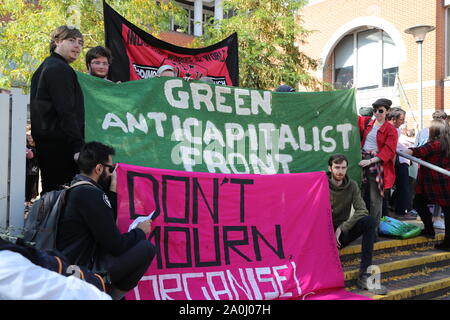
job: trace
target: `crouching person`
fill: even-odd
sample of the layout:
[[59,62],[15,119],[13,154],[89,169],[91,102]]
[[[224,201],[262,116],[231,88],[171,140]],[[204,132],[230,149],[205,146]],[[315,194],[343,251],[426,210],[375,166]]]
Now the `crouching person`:
[[[329,171],[328,175],[333,224],[335,232],[337,245],[340,249],[346,246],[361,236],[362,236],[362,245],[360,271],[357,283],[358,287],[375,294],[387,294],[387,289],[379,283],[370,283],[371,275],[367,270],[372,264],[372,259],[373,245],[375,237],[375,230],[376,224],[374,218],[369,216],[364,201],[361,196],[360,190],[356,182],[348,177],[346,173],[347,172],[348,160],[344,155],[337,154],[330,157],[328,163],[328,167]],[[351,217],[351,211],[352,205],[355,211]]]
[[151,230],[151,220],[140,223],[136,228],[125,234],[121,234],[116,226],[117,210],[116,175],[112,161],[112,157],[115,153],[114,149],[98,142],[91,142],[84,145],[79,153],[78,164],[81,173],[75,177],[73,183],[80,181],[86,181],[90,183],[70,190],[67,195],[65,208],[61,211],[56,242],[57,249],[63,253],[72,264],[84,266],[105,277],[109,288],[108,293],[115,299],[121,299],[124,294],[135,287],[148,268],[155,254],[155,248],[146,238]]

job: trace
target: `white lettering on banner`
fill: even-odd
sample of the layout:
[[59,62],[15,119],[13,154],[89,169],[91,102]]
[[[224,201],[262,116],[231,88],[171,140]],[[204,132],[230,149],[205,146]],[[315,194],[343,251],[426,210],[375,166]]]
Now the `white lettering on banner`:
[[[140,291],[151,292],[155,300],[192,300],[192,290],[196,290],[197,294],[202,293],[204,297],[196,299],[215,300],[236,300],[245,299],[252,300],[273,299],[285,297],[300,296],[302,292],[299,279],[297,278],[296,271],[297,271],[295,262],[291,261],[285,265],[267,267],[245,268],[239,268],[233,272],[229,270],[195,273],[180,273],[146,276],[142,277],[137,288],[134,289],[137,300],[141,296]],[[295,286],[294,288],[290,282],[287,286],[286,282],[294,280]]]
[[[246,116],[259,114],[261,110],[268,115],[271,115],[272,110],[271,101],[272,96],[270,91],[265,91],[261,94],[258,90],[250,90],[246,89],[215,86],[214,90],[215,100],[213,103],[213,90],[210,85],[203,83],[187,83],[180,79],[173,79],[165,82],[164,87],[164,93],[168,103],[173,107],[183,109],[192,108],[196,110],[200,110],[203,104],[209,112],[215,111],[225,113],[233,113],[233,107],[226,104],[227,100],[234,99],[234,110],[236,115]],[[188,90],[185,90],[185,84],[189,86]]]
[[[287,124],[280,124],[279,127],[273,123],[264,123],[243,125],[238,123],[224,123],[218,128],[211,120],[202,121],[194,117],[190,117],[183,120],[177,115],[172,115],[170,122],[165,112],[149,112],[146,117],[142,114],[134,115],[128,111],[123,119],[113,113],[107,113],[102,124],[102,130],[118,129],[127,134],[139,134],[154,135],[161,138],[168,137],[167,133],[172,129],[171,140],[179,143],[172,148],[172,162],[176,165],[183,165],[186,171],[195,171],[193,166],[206,164],[210,173],[242,173],[273,174],[278,173],[280,165],[283,173],[290,173],[289,164],[295,159],[295,152],[322,152],[331,153],[336,151],[338,145],[346,151],[350,146],[350,135],[353,127],[350,123],[339,124],[335,126],[328,125],[321,128],[317,126],[307,129],[301,126],[294,130]],[[290,153],[282,152],[290,149]]]
[[155,126],[156,132],[159,137],[164,137],[164,128],[162,124],[162,122],[167,120],[167,117],[165,113],[159,112],[149,112],[147,115],[148,118],[155,121]]

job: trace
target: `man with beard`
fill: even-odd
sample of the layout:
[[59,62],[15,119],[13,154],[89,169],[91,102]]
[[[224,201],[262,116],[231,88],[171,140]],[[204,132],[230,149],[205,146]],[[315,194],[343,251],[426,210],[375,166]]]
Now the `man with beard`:
[[[362,236],[361,261],[359,275],[357,282],[358,287],[375,294],[385,295],[387,292],[386,288],[379,283],[371,283],[373,280],[368,269],[372,264],[372,259],[373,245],[375,237],[375,221],[373,217],[369,216],[359,188],[356,182],[348,177],[346,173],[347,172],[348,160],[344,155],[337,154],[330,157],[328,161],[328,174],[331,207],[332,209],[332,219],[335,232],[337,246],[340,250],[361,236]],[[352,205],[355,212],[351,215]]]
[[116,226],[117,210],[116,176],[112,162],[112,157],[115,153],[115,149],[98,142],[89,142],[82,147],[77,161],[81,173],[75,176],[72,184],[79,181],[86,181],[90,183],[69,190],[66,196],[66,203],[61,213],[56,240],[56,248],[65,255],[72,264],[86,267],[95,272],[103,275],[109,287],[108,293],[115,299],[119,299],[128,291],[135,287],[148,268],[155,254],[155,248],[146,238],[151,230],[151,220],[139,223],[136,228],[125,234],[121,234]]

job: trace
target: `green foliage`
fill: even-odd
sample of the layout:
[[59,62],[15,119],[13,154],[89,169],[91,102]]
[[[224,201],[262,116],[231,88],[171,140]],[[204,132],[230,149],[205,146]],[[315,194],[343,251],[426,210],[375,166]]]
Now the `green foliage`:
[[321,84],[309,73],[317,68],[318,62],[301,52],[297,44],[303,44],[310,32],[301,27],[301,20],[298,15],[299,9],[304,7],[306,0],[223,0],[224,12],[234,12],[233,17],[219,21],[215,21],[205,27],[204,36],[196,41],[194,45],[198,47],[212,44],[225,38],[234,32],[238,32],[239,50],[240,86],[264,89],[272,89],[283,83],[296,88],[298,84],[304,87],[317,90]]
[[[49,53],[50,33],[60,25],[70,25],[78,27],[84,35],[85,48],[79,58],[73,65],[74,69],[85,72],[84,57],[85,52],[91,47],[104,44],[103,8],[101,0],[41,0],[37,1],[23,0],[0,0],[0,17],[4,17],[0,27],[0,88],[9,88],[13,86],[27,87],[34,71]],[[178,21],[188,20],[184,11],[173,0],[165,0],[160,2],[145,0],[108,0],[109,4],[117,11],[128,20],[151,34],[156,35],[160,32],[169,30],[171,16]]]

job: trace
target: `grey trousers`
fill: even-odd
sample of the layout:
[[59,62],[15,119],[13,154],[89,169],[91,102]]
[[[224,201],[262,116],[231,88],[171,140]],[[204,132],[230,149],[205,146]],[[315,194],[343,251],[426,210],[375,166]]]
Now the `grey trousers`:
[[374,218],[375,222],[375,234],[378,235],[379,229],[380,220],[382,215],[383,199],[378,190],[378,185],[376,181],[376,173],[371,173],[368,166],[364,170],[364,174],[368,181],[362,185],[363,193],[369,195],[370,199],[370,205],[367,209],[369,210],[369,215]]

